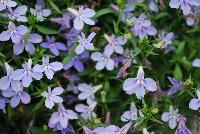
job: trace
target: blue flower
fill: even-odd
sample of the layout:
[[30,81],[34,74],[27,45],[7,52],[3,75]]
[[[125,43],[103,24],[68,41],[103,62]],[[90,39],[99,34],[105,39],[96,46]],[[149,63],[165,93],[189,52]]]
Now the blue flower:
[[80,30],[83,29],[84,25],[84,23],[91,25],[94,25],[95,23],[91,18],[96,14],[94,10],[89,8],[85,8],[84,10],[83,6],[81,6],[78,11],[74,9],[70,8],[67,9],[71,12],[71,13],[75,15],[74,23],[74,27],[76,30]]
[[177,120],[180,115],[178,113],[179,110],[178,109],[174,110],[173,106],[170,106],[169,112],[164,112],[162,115],[161,119],[165,122],[169,122],[169,126],[172,130],[173,129],[175,128],[177,124]]
[[43,73],[43,71],[49,80],[50,80],[52,79],[55,72],[61,70],[63,68],[63,64],[60,62],[55,62],[49,63],[49,57],[43,57],[42,60],[43,64],[41,65],[36,64],[33,68],[34,71],[36,72]]
[[153,91],[152,92],[157,90],[157,86],[156,83],[153,79],[149,78],[144,78],[144,73],[143,68],[141,65],[138,70],[137,77],[135,78],[130,78],[126,79],[123,85],[123,90],[127,92],[126,93],[130,95],[132,94],[136,94],[136,95],[138,99],[142,99],[144,97],[145,93],[145,89],[149,91]]
[[43,74],[39,72],[35,72],[32,68],[32,61],[30,58],[27,63],[26,61],[24,64],[22,64],[23,69],[18,69],[13,72],[12,76],[11,76],[13,80],[17,80],[18,81],[22,80],[22,83],[24,87],[27,87],[32,83],[33,79],[33,78],[37,80],[40,80],[43,76]]

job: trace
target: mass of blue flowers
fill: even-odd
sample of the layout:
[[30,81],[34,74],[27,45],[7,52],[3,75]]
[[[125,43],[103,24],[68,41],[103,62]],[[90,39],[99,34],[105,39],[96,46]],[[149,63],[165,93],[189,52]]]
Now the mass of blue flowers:
[[7,134],[200,134],[200,27],[199,23],[200,15],[200,0],[34,0],[0,0],[0,134]]

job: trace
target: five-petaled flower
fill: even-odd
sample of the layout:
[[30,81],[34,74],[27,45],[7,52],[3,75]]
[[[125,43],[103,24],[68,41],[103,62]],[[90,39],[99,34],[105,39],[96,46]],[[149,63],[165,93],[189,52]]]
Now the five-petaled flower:
[[189,15],[192,9],[192,8],[196,7],[200,5],[200,1],[198,0],[171,0],[169,4],[169,5],[171,8],[175,8],[178,9],[180,7],[182,10],[184,15]]
[[78,116],[74,111],[70,110],[66,110],[62,104],[60,102],[59,106],[58,111],[53,113],[51,116],[51,117],[48,124],[50,128],[55,128],[55,126],[60,126],[61,128],[66,129],[67,128],[69,124],[69,120],[79,119],[78,118]]
[[0,11],[1,11],[7,8],[15,7],[17,4],[15,1],[9,0],[1,0],[0,3]]
[[27,22],[28,21],[26,16],[25,15],[28,9],[27,6],[23,5],[22,6],[18,6],[15,10],[12,10],[10,7],[9,10],[8,17],[12,20],[17,20],[19,22]]
[[64,30],[71,27],[70,22],[73,18],[72,14],[68,13],[64,13],[62,17],[58,18],[51,18],[51,22],[53,22],[61,25],[60,30]]
[[103,52],[103,54],[99,52],[94,52],[93,54],[92,52],[91,58],[93,61],[97,61],[97,63],[95,67],[97,70],[101,70],[105,68],[106,66],[106,69],[110,71],[114,69],[115,64],[113,59],[111,59],[110,55],[111,57],[111,55],[105,52]]
[[57,95],[61,95],[63,93],[64,89],[60,87],[57,87],[52,90],[50,89],[52,88],[48,87],[48,92],[46,91],[44,91],[41,95],[46,98],[45,102],[45,106],[50,109],[52,109],[52,108],[55,104],[56,103],[62,103],[63,101],[63,99],[59,96]]
[[94,48],[93,43],[91,43],[92,40],[96,34],[97,33],[92,32],[88,37],[89,38],[86,38],[84,33],[82,31],[81,35],[78,36],[78,45],[75,50],[76,53],[79,54],[83,53],[85,49],[89,50],[93,50]]
[[152,25],[151,27],[151,21],[150,21],[146,19],[146,16],[143,12],[138,18],[132,17],[131,20],[133,23],[134,24],[131,29],[133,32],[135,36],[139,36],[140,39],[142,39],[146,36],[149,35],[151,36],[156,35],[157,31]]
[[37,20],[42,21],[46,20],[45,19],[45,17],[47,17],[51,14],[51,10],[49,9],[43,9],[42,5],[35,5],[35,9],[31,8],[30,9],[31,14],[37,17]]
[[127,40],[122,36],[120,36],[116,38],[115,39],[115,35],[108,36],[107,34],[104,34],[104,36],[108,42],[110,44],[106,45],[105,50],[105,52],[111,55],[112,55],[114,51],[119,54],[123,54],[123,49],[122,45],[126,44]]
[[23,69],[18,69],[14,71],[11,77],[13,78],[11,79],[18,81],[22,80],[22,84],[24,87],[28,87],[31,83],[33,80],[33,78],[37,80],[40,80],[43,76],[43,74],[38,72],[35,72],[32,68],[32,61],[30,58],[27,63],[26,61],[24,64],[22,64]]
[[180,115],[178,113],[178,109],[174,110],[173,106],[170,106],[169,111],[170,112],[164,112],[161,117],[161,119],[165,122],[169,122],[169,126],[172,130],[173,129],[175,128],[177,124],[177,120]]
[[40,47],[47,48],[48,48],[53,55],[58,56],[60,52],[59,51],[59,50],[66,51],[67,49],[67,47],[65,46],[66,45],[60,42],[55,42],[56,40],[54,36],[51,37],[47,36],[46,37],[47,42],[44,42],[40,44],[42,46]]
[[153,91],[152,92],[157,90],[157,86],[155,81],[153,79],[149,78],[144,78],[144,73],[143,68],[141,65],[138,70],[137,77],[135,78],[130,78],[126,79],[123,85],[123,90],[127,92],[126,93],[130,95],[134,93],[135,93],[138,99],[142,99],[144,97],[145,93],[145,89],[149,91]]
[[8,89],[11,85],[11,83],[15,80],[12,80],[12,77],[11,77],[14,70],[13,68],[8,65],[8,63],[5,63],[5,66],[7,75],[1,78],[0,81],[0,89],[3,90]]
[[90,120],[96,117],[96,113],[94,112],[93,111],[97,104],[96,100],[95,102],[94,102],[88,106],[88,105],[81,104],[77,104],[75,107],[75,109],[76,111],[81,113],[81,117],[86,120]]
[[42,60],[43,64],[42,65],[36,64],[33,68],[34,71],[37,72],[43,73],[44,72],[47,77],[47,78],[51,80],[52,79],[55,72],[61,70],[63,68],[63,64],[60,62],[55,62],[49,63],[49,57],[43,57]]
[[121,117],[121,120],[124,122],[130,121],[134,121],[137,120],[138,117],[137,114],[138,116],[137,111],[138,113],[137,108],[134,103],[131,103],[130,110],[131,111],[125,111]]
[[93,87],[92,86],[85,83],[81,83],[78,85],[78,89],[81,93],[78,95],[78,99],[83,100],[87,99],[87,103],[90,105],[91,104],[95,101],[95,96],[94,95],[98,90],[102,88],[102,85],[98,85]]
[[30,103],[31,99],[30,95],[26,92],[24,92],[24,89],[22,83],[18,81],[14,81],[13,83],[12,81],[12,87],[7,89],[2,92],[2,94],[4,97],[11,98],[10,103],[11,107],[14,108],[18,106],[20,102],[20,100],[23,104],[27,104]]
[[35,48],[34,44],[39,43],[42,41],[42,36],[41,36],[38,34],[30,34],[28,39],[27,40],[26,42],[23,36],[21,36],[21,40],[17,43],[14,44],[13,49],[15,55],[17,55],[21,54],[24,50],[25,49],[29,54],[33,55],[35,52]]
[[15,25],[13,22],[9,22],[8,29],[9,30],[3,31],[0,35],[0,41],[8,41],[11,37],[12,42],[14,43],[18,43],[20,41],[21,37],[22,36],[23,36],[28,32],[28,28],[26,26],[22,25],[21,25],[17,27]]
[[96,14],[94,10],[89,8],[85,8],[84,10],[83,6],[80,6],[78,11],[74,9],[70,8],[67,9],[71,12],[71,13],[75,15],[74,24],[74,28],[77,30],[79,30],[83,29],[84,23],[91,25],[94,25],[95,23],[91,18]]
[[193,98],[190,102],[189,104],[189,108],[193,110],[199,110],[200,113],[199,107],[200,109],[200,90],[197,90],[196,93],[197,94],[197,98]]

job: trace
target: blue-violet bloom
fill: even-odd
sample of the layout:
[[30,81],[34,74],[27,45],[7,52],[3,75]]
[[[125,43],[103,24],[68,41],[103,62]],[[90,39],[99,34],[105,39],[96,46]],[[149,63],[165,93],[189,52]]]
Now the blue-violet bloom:
[[43,57],[42,60],[43,64],[42,65],[36,64],[33,68],[34,71],[37,72],[43,73],[44,72],[48,79],[51,80],[53,77],[55,72],[59,71],[63,68],[63,64],[60,62],[55,62],[49,63],[49,57]]
[[157,86],[155,81],[153,79],[149,78],[144,78],[144,73],[143,68],[144,67],[140,66],[137,73],[137,77],[135,78],[130,78],[126,79],[123,85],[123,90],[127,92],[126,93],[130,95],[132,94],[136,94],[136,95],[138,99],[142,99],[144,97],[145,93],[145,89],[149,91],[153,92],[157,90]]

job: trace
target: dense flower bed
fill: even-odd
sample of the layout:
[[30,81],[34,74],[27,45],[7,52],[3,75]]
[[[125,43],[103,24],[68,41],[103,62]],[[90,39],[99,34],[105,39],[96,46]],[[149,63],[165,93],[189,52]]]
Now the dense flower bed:
[[1,111],[0,122],[0,134],[50,134],[59,133],[66,134],[70,133],[83,134],[130,134],[134,133],[153,134],[200,134],[199,120],[200,104],[200,53],[199,22],[200,0],[101,0],[39,0],[35,1],[23,0],[0,0],[0,23],[1,27],[0,38],[0,94],[0,107]]

